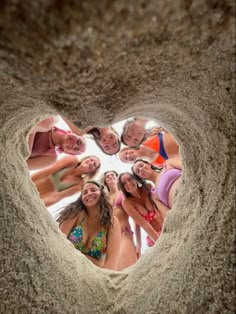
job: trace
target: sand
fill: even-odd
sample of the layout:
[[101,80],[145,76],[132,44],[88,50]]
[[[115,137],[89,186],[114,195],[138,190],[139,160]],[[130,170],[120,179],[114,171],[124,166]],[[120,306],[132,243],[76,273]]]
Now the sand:
[[[235,308],[235,158],[235,113],[234,50],[235,38],[234,1],[173,1],[169,0],[149,1],[54,1],[50,0],[26,1],[8,0],[0,4],[0,54],[1,144],[0,167],[1,174],[0,245],[1,274],[0,279],[0,313],[163,313],[235,313]],[[98,269],[69,244],[46,209],[29,177],[25,160],[28,156],[27,137],[34,124],[54,113],[64,115],[73,121],[80,121],[81,126],[96,124],[107,125],[135,115],[155,119],[172,133],[179,143],[184,170],[174,208],[168,213],[162,236],[137,264],[121,272]]]

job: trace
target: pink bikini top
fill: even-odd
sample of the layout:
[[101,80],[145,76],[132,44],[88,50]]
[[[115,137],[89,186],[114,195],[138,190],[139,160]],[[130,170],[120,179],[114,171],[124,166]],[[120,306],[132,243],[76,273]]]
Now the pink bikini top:
[[114,206],[122,206],[122,202],[124,198],[123,193],[120,193],[115,202],[114,201]]

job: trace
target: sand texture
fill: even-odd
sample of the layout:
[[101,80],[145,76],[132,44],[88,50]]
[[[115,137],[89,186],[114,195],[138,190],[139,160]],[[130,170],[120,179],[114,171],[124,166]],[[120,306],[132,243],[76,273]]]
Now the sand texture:
[[[161,313],[180,314],[235,313],[235,158],[235,86],[234,77],[235,27],[235,12],[234,1],[196,0],[137,0],[101,1],[8,0],[0,2],[0,139],[1,147],[0,166],[1,190],[0,227],[0,313],[64,313],[103,313],[126,314]],[[108,125],[134,115],[154,118],[170,131],[180,144],[184,172],[174,208],[170,211],[165,222],[163,234],[154,247],[135,265],[120,273],[97,268],[71,246],[62,234],[39,198],[38,193],[29,177],[25,160],[28,155],[27,136],[34,124],[56,112],[74,121],[80,121],[81,126],[94,125]]]

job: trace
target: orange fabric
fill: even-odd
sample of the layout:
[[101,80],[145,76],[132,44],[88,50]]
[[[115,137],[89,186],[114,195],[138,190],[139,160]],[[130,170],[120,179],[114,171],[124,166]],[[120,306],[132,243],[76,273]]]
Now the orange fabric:
[[155,136],[151,138],[142,143],[143,145],[148,147],[152,149],[153,150],[158,153],[158,155],[156,159],[151,162],[153,164],[157,166],[161,166],[166,160],[159,154],[160,148],[160,142],[158,136]]

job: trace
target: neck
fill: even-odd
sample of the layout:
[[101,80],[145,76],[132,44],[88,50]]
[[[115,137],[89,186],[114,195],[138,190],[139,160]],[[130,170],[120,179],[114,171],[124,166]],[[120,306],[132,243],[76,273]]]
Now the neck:
[[52,130],[51,133],[51,141],[53,146],[61,145],[62,139],[62,134],[61,134],[57,132]]
[[151,170],[153,171],[151,172],[149,178],[146,178],[149,180],[153,182],[154,184],[158,176],[158,172],[154,171],[156,170]]
[[94,222],[98,221],[99,214],[99,210],[98,206],[94,206],[90,207],[87,207],[87,209],[88,215],[87,213],[88,219],[89,221]]
[[141,195],[139,194],[141,194],[139,188],[134,192],[133,191],[132,196],[137,197],[135,198],[140,198]]
[[114,185],[109,186],[110,194],[116,194],[114,193],[119,192],[117,185],[116,184]]

